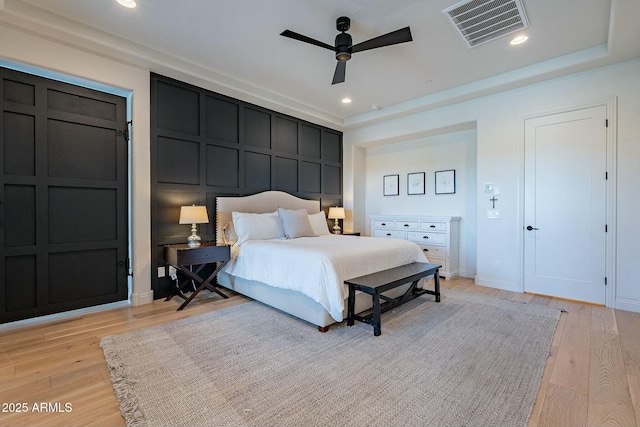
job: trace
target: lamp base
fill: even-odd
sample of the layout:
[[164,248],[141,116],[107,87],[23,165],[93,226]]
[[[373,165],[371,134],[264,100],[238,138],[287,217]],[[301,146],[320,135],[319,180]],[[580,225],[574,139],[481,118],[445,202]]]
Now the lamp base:
[[340,227],[337,219],[336,219],[333,227],[332,228],[332,233],[335,234],[342,234],[341,227]]
[[196,224],[192,224],[192,228],[191,230],[192,234],[188,236],[187,241],[188,246],[191,248],[197,247],[201,246],[201,238],[198,234],[197,236],[197,231]]

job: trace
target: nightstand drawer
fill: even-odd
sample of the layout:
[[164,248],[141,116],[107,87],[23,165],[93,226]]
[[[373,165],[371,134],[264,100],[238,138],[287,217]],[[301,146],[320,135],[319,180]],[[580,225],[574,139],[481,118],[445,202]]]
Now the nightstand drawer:
[[165,258],[168,264],[175,266],[196,265],[211,263],[218,261],[224,261],[230,258],[230,246],[221,246],[202,244],[202,246],[195,248],[190,248],[185,245],[180,246],[176,245],[167,246],[165,250]]
[[408,232],[408,239],[414,242],[418,243],[434,245],[444,245],[446,240],[446,235],[441,233],[416,232]]
[[396,221],[395,224],[395,229],[414,230],[418,230],[419,228],[419,223],[416,221]]
[[420,224],[420,230],[425,231],[442,231],[442,232],[446,231],[446,225],[447,224],[443,223],[423,222],[421,223]]
[[390,238],[405,239],[406,239],[406,233],[405,231],[393,230],[374,230],[374,237]]

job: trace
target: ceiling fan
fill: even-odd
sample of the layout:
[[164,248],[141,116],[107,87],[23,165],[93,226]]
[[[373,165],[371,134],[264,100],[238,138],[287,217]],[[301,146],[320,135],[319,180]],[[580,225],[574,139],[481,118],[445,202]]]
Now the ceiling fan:
[[334,51],[337,62],[332,84],[345,82],[346,63],[351,57],[353,53],[396,44],[412,41],[411,32],[409,26],[371,39],[357,44],[353,46],[351,34],[346,33],[350,27],[350,18],[344,16],[337,18],[336,23],[337,30],[342,32],[335,37],[335,47],[301,34],[288,30],[283,31],[280,35],[321,47]]

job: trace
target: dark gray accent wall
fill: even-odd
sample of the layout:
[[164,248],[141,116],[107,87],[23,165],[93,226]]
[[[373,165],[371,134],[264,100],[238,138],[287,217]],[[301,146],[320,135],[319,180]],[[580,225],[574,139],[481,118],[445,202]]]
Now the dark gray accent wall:
[[[151,206],[152,264],[159,267],[164,266],[163,245],[184,242],[190,231],[190,226],[178,224],[180,205],[207,205],[210,223],[197,226],[203,241],[215,241],[215,197],[220,196],[248,195],[267,190],[280,190],[308,199],[320,200],[323,209],[342,204],[342,133],[337,131],[152,73],[151,78]],[[152,288],[157,299],[166,296],[171,283],[168,278],[158,279],[155,267],[152,274]]]

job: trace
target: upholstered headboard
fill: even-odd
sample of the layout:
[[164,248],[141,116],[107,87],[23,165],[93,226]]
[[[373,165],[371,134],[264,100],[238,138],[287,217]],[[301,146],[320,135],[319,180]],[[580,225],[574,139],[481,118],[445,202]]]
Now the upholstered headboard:
[[232,220],[232,212],[259,213],[265,213],[274,212],[279,208],[296,210],[299,209],[306,209],[309,214],[314,214],[320,212],[320,201],[302,199],[285,192],[277,191],[266,191],[255,195],[236,197],[216,197],[216,241],[218,245],[224,242],[223,228]]

